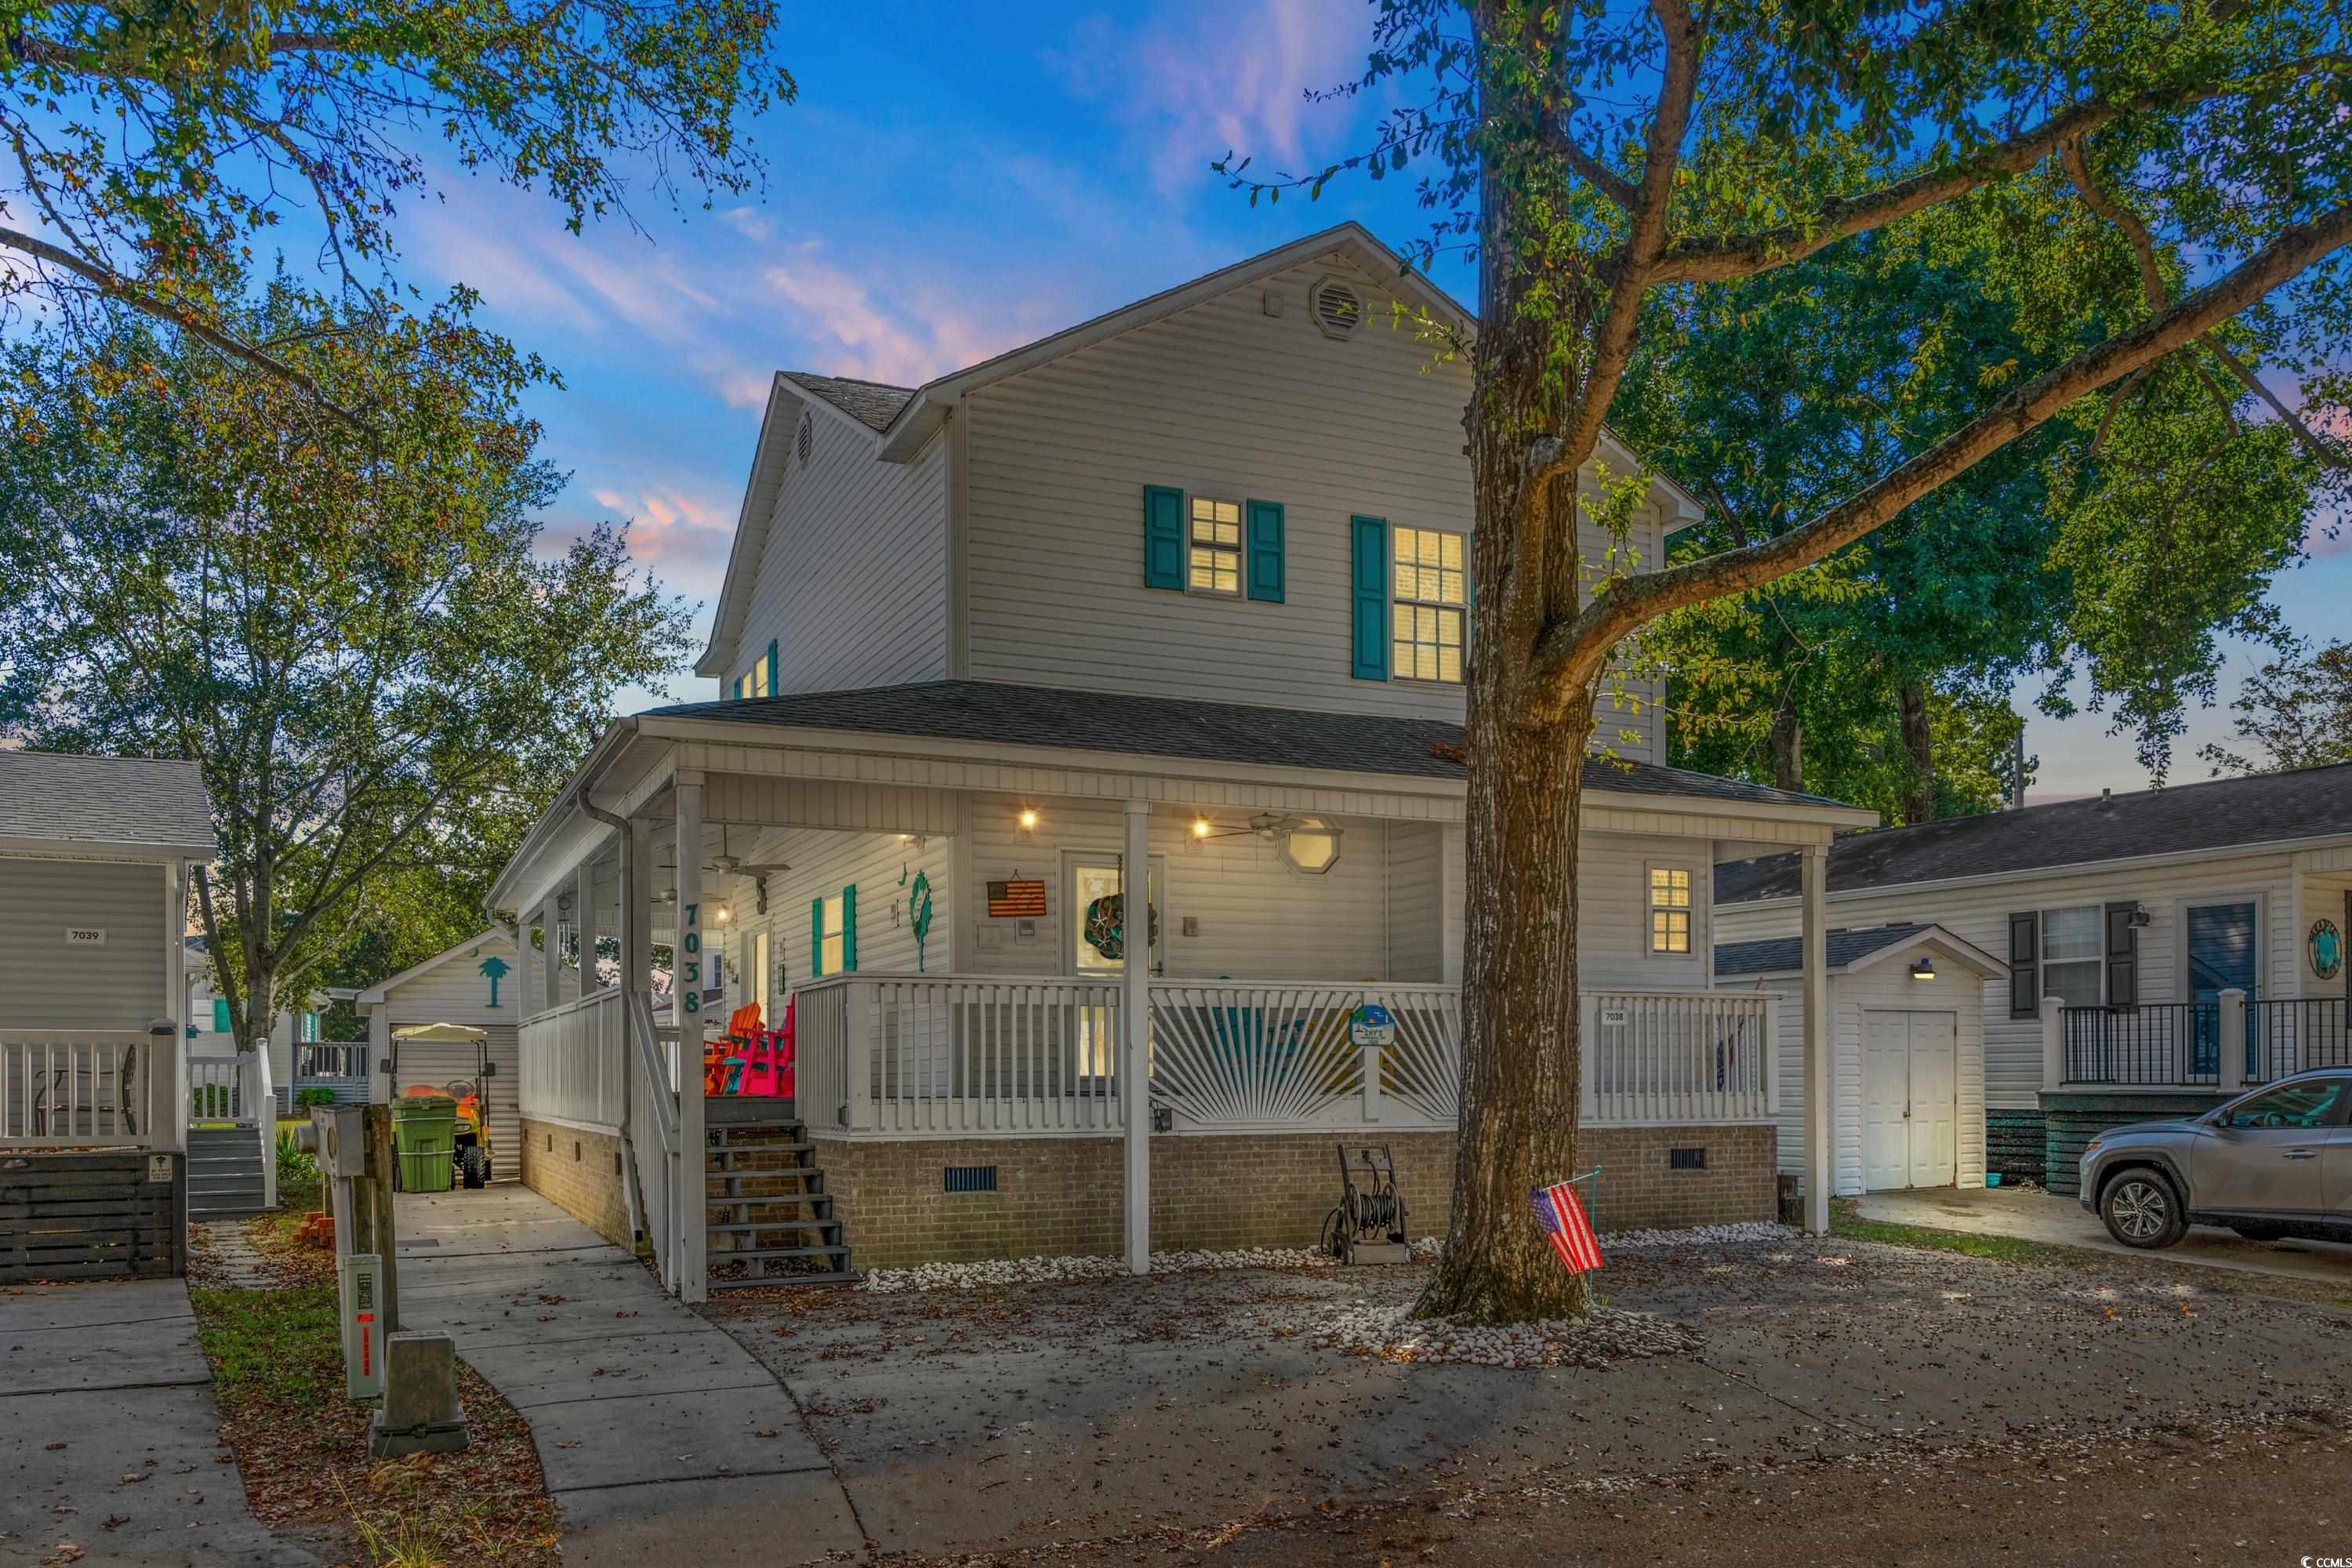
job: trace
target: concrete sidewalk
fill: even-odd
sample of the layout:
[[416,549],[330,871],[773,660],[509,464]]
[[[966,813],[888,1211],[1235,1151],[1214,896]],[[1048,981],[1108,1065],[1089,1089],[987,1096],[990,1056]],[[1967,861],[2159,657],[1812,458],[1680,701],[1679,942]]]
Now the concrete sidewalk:
[[2179,1264],[2352,1284],[2352,1246],[2307,1240],[2249,1241],[2226,1229],[2197,1226],[2175,1247],[2154,1253],[2122,1247],[2109,1237],[2103,1224],[2074,1200],[2040,1190],[1941,1188],[1874,1194],[1857,1200],[1857,1215],[1864,1219],[2057,1244]]
[[864,1550],[865,1539],[847,1498],[782,1384],[732,1339],[663,1293],[656,1279],[636,1260],[519,1183],[480,1190],[399,1196],[396,1214],[403,1326],[450,1331],[462,1356],[530,1420],[547,1485],[561,1510],[566,1564],[657,1562],[792,1563]]
[[[320,1559],[267,1531],[252,1517],[236,1465],[229,1462],[184,1281],[160,1279],[0,1289],[0,1563],[32,1564],[52,1557],[89,1564],[235,1565],[238,1568],[305,1568]],[[60,1551],[68,1542],[81,1548],[79,1560]]]

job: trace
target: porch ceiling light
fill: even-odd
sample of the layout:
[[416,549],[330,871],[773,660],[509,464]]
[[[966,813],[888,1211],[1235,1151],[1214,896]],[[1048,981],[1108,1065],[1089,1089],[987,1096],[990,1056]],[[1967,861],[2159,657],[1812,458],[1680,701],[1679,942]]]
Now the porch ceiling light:
[[713,906],[712,916],[714,923],[724,924],[731,921],[731,906],[724,902],[719,902]]
[[1937,976],[1931,958],[1923,954],[1915,960],[1910,969],[1911,977],[1916,981],[1934,981]]
[[1318,817],[1294,818],[1283,837],[1283,855],[1293,868],[1304,874],[1319,876],[1328,873],[1340,857],[1342,830]]

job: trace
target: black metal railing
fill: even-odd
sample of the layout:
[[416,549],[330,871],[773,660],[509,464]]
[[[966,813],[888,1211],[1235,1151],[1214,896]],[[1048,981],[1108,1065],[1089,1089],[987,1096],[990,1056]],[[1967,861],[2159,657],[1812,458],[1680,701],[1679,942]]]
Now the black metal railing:
[[2061,1011],[2064,1074],[2067,1082],[2155,1087],[2214,1085],[2219,1081],[2220,1010],[2218,1002],[2147,1004],[2128,1008],[2068,1007]]
[[2270,1000],[2249,1000],[2246,1004],[2249,1055],[2260,1066],[2262,1081],[2270,1081],[2314,1068],[2352,1066],[2352,1036],[2347,1036],[2347,1005],[2342,997]]

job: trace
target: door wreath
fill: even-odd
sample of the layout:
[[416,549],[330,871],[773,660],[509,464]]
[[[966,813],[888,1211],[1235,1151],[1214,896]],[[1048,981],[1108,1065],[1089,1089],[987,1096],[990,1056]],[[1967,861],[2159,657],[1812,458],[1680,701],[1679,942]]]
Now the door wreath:
[[[1087,905],[1083,928],[1084,940],[1105,959],[1120,962],[1124,957],[1125,937],[1123,894],[1110,894],[1094,900]],[[1160,921],[1156,908],[1147,905],[1150,943],[1156,945],[1160,939]]]

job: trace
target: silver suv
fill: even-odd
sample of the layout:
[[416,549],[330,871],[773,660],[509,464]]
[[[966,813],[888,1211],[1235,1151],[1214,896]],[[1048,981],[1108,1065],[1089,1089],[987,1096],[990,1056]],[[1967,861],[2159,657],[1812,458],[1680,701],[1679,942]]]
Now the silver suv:
[[2107,1130],[2087,1145],[2080,1160],[2080,1198],[2119,1243],[2137,1248],[2160,1248],[2179,1242],[2191,1222],[2225,1226],[2253,1240],[2294,1235],[2352,1241],[2352,1068],[2307,1071],[2250,1092],[2193,1120],[2144,1122]]

